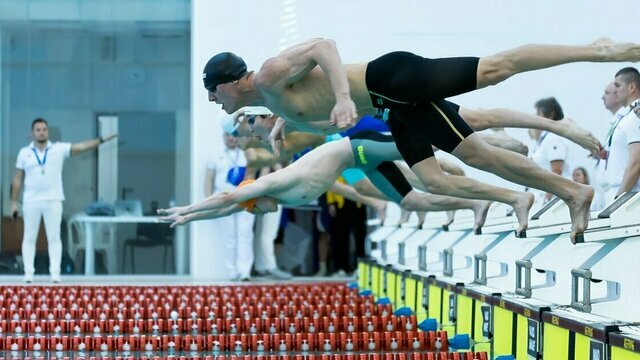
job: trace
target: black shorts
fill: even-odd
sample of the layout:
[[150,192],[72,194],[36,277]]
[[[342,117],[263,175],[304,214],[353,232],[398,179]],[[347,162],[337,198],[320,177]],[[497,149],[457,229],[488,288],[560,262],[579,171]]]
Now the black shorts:
[[458,106],[445,100],[439,100],[423,104],[417,104],[415,108],[409,111],[390,111],[387,123],[396,141],[396,146],[404,159],[410,167],[427,158],[434,156],[432,145],[444,151],[450,153],[467,137],[474,132],[462,119],[458,114]]
[[432,145],[451,153],[463,139],[474,132],[459,116],[457,105],[447,102],[444,98],[475,90],[477,85],[477,69],[479,58],[468,57],[464,58],[427,59],[407,52],[392,52],[368,63],[366,74],[366,83],[374,107],[387,110],[387,121],[401,154],[410,166],[429,157],[433,156]]

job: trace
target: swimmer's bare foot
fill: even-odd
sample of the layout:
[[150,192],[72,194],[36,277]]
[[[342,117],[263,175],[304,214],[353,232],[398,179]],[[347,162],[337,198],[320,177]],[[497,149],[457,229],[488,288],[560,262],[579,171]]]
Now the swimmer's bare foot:
[[516,231],[516,236],[520,236],[523,231],[527,229],[528,225],[528,220],[529,212],[534,202],[535,198],[533,194],[524,192],[520,192],[516,200],[512,205],[515,211],[516,216],[518,220],[519,225]]
[[447,220],[442,226],[443,228],[447,229],[454,221],[455,215],[455,211],[451,210],[447,211],[446,210]]
[[597,40],[592,44],[600,50],[602,57],[602,61],[616,61],[620,62],[629,61],[635,62],[640,61],[640,45],[633,43],[619,43],[607,38],[602,38]]
[[422,227],[425,221],[426,216],[427,212],[425,211],[416,211],[416,213],[418,220],[417,227],[420,228]]
[[582,234],[587,229],[590,215],[590,206],[594,196],[594,191],[593,187],[585,185],[579,185],[579,187],[574,195],[573,195],[565,201],[569,207],[571,220],[572,220],[572,231],[570,236],[573,244],[576,244],[576,238],[578,234]]
[[383,225],[386,217],[386,214],[387,202],[381,200],[378,204],[374,206],[374,209],[377,215],[381,222]]
[[480,230],[484,224],[492,201],[475,201],[476,205],[473,207],[474,215],[474,233],[478,234],[478,230]]
[[562,119],[553,123],[557,126],[557,134],[564,137],[581,146],[592,153],[592,154],[598,152],[602,147],[598,139],[589,131],[579,126],[571,119]]

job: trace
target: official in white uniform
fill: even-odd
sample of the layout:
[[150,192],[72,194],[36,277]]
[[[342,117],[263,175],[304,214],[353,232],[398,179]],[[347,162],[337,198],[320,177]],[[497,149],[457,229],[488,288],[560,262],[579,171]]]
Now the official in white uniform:
[[[218,235],[225,243],[225,263],[230,279],[237,281],[250,281],[251,269],[254,261],[253,244],[253,237],[254,215],[243,211],[216,220],[218,227]],[[225,133],[224,138],[225,148],[223,153],[208,162],[205,183],[205,195],[209,197],[212,193],[231,191],[244,179],[246,170],[246,159],[243,151],[238,146],[235,137]]]
[[[533,129],[529,131],[534,141],[530,147],[530,158],[539,166],[567,178],[571,178],[570,167],[567,163],[568,147],[563,138],[555,134],[544,131]],[[538,115],[555,121],[564,119],[564,115],[561,106],[555,98],[551,97],[542,99],[536,102],[535,107]],[[551,199],[551,195],[539,190],[535,190],[536,201],[543,203]]]
[[622,117],[611,125],[605,146],[608,151],[605,161],[606,197],[607,205],[612,202],[623,193],[631,191],[640,191],[640,119],[638,115],[640,103],[640,73],[633,66],[622,69],[616,73],[614,83],[618,99],[626,106],[621,112]]
[[[288,280],[293,277],[290,273],[280,270],[277,266],[274,244],[280,225],[280,221],[282,214],[282,206],[278,204],[278,211],[255,216],[254,247],[254,269],[257,276],[264,276],[276,280]],[[264,107],[256,106],[252,107],[243,107],[230,116],[224,115],[221,120],[223,129],[226,133],[238,139],[238,141],[245,141],[251,136],[248,127],[239,128],[248,117],[262,115],[272,115],[271,111]],[[275,169],[267,168],[262,168],[259,173],[262,176]]]
[[606,194],[609,189],[606,179],[605,166],[609,148],[608,143],[615,127],[622,118],[629,110],[625,108],[625,104],[618,98],[614,82],[613,81],[606,86],[602,99],[605,107],[613,116],[609,121],[609,130],[606,136],[602,141],[603,147],[598,153],[594,154],[594,159],[597,161],[594,170],[595,177],[592,178],[595,190],[595,196],[590,210],[595,211],[603,210],[606,206]]
[[48,248],[50,265],[49,270],[52,281],[56,283],[61,281],[60,274],[61,270],[62,246],[60,235],[62,215],[62,202],[64,198],[62,179],[63,161],[70,156],[95,148],[100,144],[118,136],[114,134],[106,138],[99,138],[75,144],[59,142],[51,143],[48,138],[48,124],[46,120],[39,118],[32,121],[32,130],[33,142],[20,150],[16,163],[16,172],[12,186],[12,214],[15,219],[19,214],[18,201],[20,190],[24,181],[24,192],[22,202],[22,210],[24,222],[24,231],[22,249],[25,277],[27,283],[33,282],[35,270],[34,266],[37,236],[39,231],[41,217],[44,221],[48,244]]
[[[256,222],[254,242],[255,258],[256,256],[254,268],[256,273],[260,276],[265,276],[275,280],[288,280],[293,277],[290,273],[280,270],[277,265],[275,253],[274,242],[276,240],[280,226],[282,211],[282,206],[278,205],[278,211],[256,216]],[[261,172],[261,176],[267,175]]]

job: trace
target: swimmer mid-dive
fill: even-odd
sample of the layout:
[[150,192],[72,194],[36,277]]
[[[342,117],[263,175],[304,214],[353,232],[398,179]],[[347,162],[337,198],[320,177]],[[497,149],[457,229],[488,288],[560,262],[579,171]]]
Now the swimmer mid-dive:
[[345,169],[354,167],[361,168],[384,195],[399,203],[403,207],[410,210],[421,210],[436,211],[458,209],[472,209],[475,215],[475,228],[480,228],[485,221],[490,202],[454,198],[416,192],[406,181],[400,170],[390,161],[376,161],[377,153],[388,152],[396,145],[391,141],[381,143],[369,138],[365,134],[360,138],[345,138],[324,144],[313,150],[285,168],[260,178],[231,192],[216,194],[196,204],[159,210],[159,215],[167,215],[160,220],[173,222],[173,226],[191,221],[222,216],[245,209],[259,213],[275,210],[277,203],[289,205],[301,205],[310,202],[332,187],[335,181]]
[[[640,61],[640,46],[636,44],[622,44],[603,39],[585,46],[528,45],[481,58],[476,57],[429,59],[406,52],[392,52],[367,63],[342,65],[334,40],[314,39],[292,47],[265,62],[258,72],[249,72],[243,60],[232,53],[221,53],[211,58],[204,70],[203,79],[210,100],[223,105],[224,110],[231,113],[243,106],[264,105],[301,130],[312,129],[331,133],[352,126],[360,114],[377,115],[386,120],[405,160],[430,192],[468,198],[507,202],[515,200],[503,189],[466,178],[448,179],[438,168],[431,145],[452,154],[471,166],[493,173],[510,181],[551,193],[559,197],[568,205],[572,221],[572,240],[586,229],[589,217],[589,209],[594,193],[592,187],[575,183],[541,168],[526,157],[491,146],[481,139],[443,99],[499,83],[518,73],[579,61],[600,62]],[[515,208],[527,214],[534,200],[530,197]],[[274,129],[274,134],[282,134],[283,123]]]

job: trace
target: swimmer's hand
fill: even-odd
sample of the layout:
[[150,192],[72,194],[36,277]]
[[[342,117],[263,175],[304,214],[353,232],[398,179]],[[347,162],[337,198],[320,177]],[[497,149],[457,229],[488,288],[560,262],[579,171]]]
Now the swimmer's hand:
[[271,145],[273,152],[276,156],[280,156],[280,154],[284,147],[285,133],[285,121],[280,116],[276,121],[269,136],[269,141]]
[[171,207],[173,208],[165,209],[158,209],[157,212],[158,215],[179,215],[177,216],[183,215],[186,211],[187,207]]
[[349,98],[337,100],[336,104],[332,110],[330,116],[330,125],[337,125],[338,129],[347,129],[353,127],[356,123],[358,117],[355,105],[355,103]]
[[173,215],[160,217],[157,219],[161,222],[171,223],[169,228],[174,228],[179,225],[183,225],[189,222],[189,215],[177,215]]

